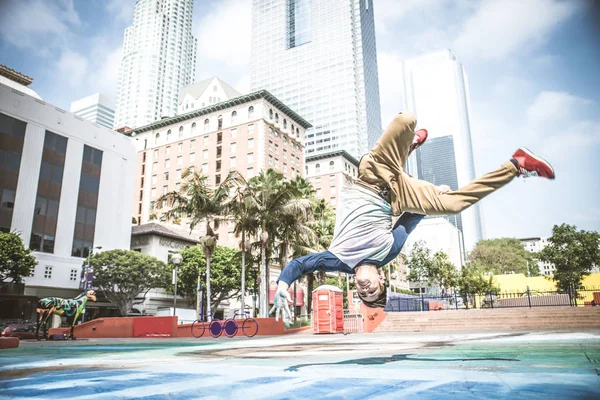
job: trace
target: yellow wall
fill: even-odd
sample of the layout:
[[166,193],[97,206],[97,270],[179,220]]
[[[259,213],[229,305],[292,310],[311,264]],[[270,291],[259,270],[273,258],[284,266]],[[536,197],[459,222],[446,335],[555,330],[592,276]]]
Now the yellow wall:
[[[531,293],[540,292],[556,291],[556,283],[549,277],[542,276],[532,277],[527,277],[523,274],[512,274],[508,275],[494,275],[494,281],[500,288],[500,293],[507,292],[525,292],[528,285]],[[577,305],[583,305],[583,301],[589,301],[593,300],[593,294],[592,289],[598,289],[600,292],[600,273],[589,274],[583,280],[581,285],[591,290],[586,292],[578,292],[578,304],[580,299],[582,303]]]

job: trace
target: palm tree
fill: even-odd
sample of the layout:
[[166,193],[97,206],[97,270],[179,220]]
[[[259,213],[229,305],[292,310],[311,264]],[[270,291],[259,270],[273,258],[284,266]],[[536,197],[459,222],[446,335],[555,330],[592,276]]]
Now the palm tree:
[[221,186],[229,188],[229,197],[224,205],[224,214],[233,218],[234,222],[234,233],[236,237],[241,237],[240,243],[241,253],[242,270],[241,274],[242,278],[241,283],[241,313],[243,314],[245,307],[245,283],[246,267],[247,237],[256,235],[259,226],[255,210],[252,205],[250,190],[248,183],[242,175],[236,171],[231,171]]
[[261,301],[260,314],[263,318],[267,317],[268,305],[268,282],[269,274],[267,261],[275,239],[279,225],[279,220],[285,205],[293,198],[293,193],[289,186],[285,184],[283,174],[270,169],[266,171],[261,171],[261,173],[249,181],[250,195],[248,196],[249,206],[256,214],[260,233],[259,237],[261,250]]
[[211,228],[210,222],[222,220],[223,203],[228,196],[228,188],[221,185],[213,189],[207,184],[207,177],[195,172],[193,166],[185,169],[182,174],[183,182],[179,191],[172,191],[161,196],[157,201],[157,208],[169,207],[163,215],[166,219],[173,220],[181,218],[187,218],[191,233],[196,226],[202,222],[206,222],[206,235],[200,238],[206,257],[207,273],[206,280],[207,304],[207,315],[211,314],[210,293],[210,259],[218,237]]
[[[312,208],[313,202],[311,196],[315,192],[310,183],[304,178],[297,175],[295,179],[287,183],[287,188],[293,197],[282,208],[279,220],[279,228],[277,234],[277,238],[279,242],[281,270],[283,270],[289,259],[289,250],[293,243],[311,242],[315,240],[314,233],[307,223],[312,220]],[[294,282],[293,299],[294,310],[296,309],[296,294],[297,282]],[[294,319],[298,316],[294,311]]]

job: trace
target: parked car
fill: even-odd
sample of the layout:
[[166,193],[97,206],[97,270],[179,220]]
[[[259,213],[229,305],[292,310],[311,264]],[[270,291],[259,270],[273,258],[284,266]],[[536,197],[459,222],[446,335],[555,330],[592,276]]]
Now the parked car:
[[6,327],[0,334],[1,337],[17,337],[20,339],[36,339],[36,323],[24,323],[22,324],[12,324]]

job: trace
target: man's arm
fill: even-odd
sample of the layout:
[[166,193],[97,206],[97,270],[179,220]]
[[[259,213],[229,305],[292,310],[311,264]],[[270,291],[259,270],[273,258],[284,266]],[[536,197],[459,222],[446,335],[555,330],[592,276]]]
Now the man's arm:
[[338,271],[348,273],[353,273],[352,269],[341,261],[329,251],[313,254],[312,254],[294,259],[287,264],[279,276],[278,282],[285,282],[288,286],[303,275],[318,271],[324,271],[331,272]]

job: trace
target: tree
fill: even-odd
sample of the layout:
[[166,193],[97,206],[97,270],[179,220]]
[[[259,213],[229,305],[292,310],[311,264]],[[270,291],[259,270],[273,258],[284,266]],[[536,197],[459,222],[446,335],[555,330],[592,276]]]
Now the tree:
[[565,224],[553,226],[552,235],[548,240],[549,244],[539,253],[539,259],[544,262],[554,264],[555,268],[553,279],[557,282],[557,287],[562,290],[577,289],[581,284],[582,279],[589,274],[594,266],[600,264],[600,233],[593,231],[577,230],[576,226]]
[[419,282],[421,286],[439,286],[442,290],[442,294],[445,295],[447,289],[455,288],[458,283],[458,272],[455,266],[450,261],[446,253],[442,251],[437,251],[432,257],[430,249],[426,247],[424,242],[418,241],[413,246],[407,258],[407,265],[409,269],[408,280],[415,282]]
[[495,239],[479,241],[469,256],[469,262],[477,265],[486,272],[490,272],[494,274],[521,273],[528,275],[528,268],[530,276],[537,276],[540,274],[533,254],[526,250],[518,239],[512,238],[501,238]]
[[[217,245],[214,249],[211,260],[211,292],[210,297],[211,309],[216,310],[222,301],[226,299],[238,296],[241,292],[241,261],[236,250],[228,247]],[[202,278],[207,273],[206,257],[201,246],[197,245],[198,246],[188,247],[180,253],[183,259],[178,271],[178,281],[177,294],[185,298],[187,306],[195,306],[197,290],[197,285],[198,273]],[[173,293],[173,286],[169,278],[166,283],[167,289],[170,293]],[[246,276],[246,284],[252,284],[252,277]]]
[[475,264],[467,264],[462,269],[458,281],[459,290],[466,306],[468,309],[469,299],[474,304],[474,295],[483,295],[491,293],[496,294],[499,292],[499,288],[494,284],[492,275],[485,276],[483,270]]
[[260,233],[259,237],[261,253],[261,262],[260,291],[261,299],[260,314],[262,318],[267,317],[268,307],[269,272],[268,267],[268,261],[273,250],[279,224],[279,220],[284,206],[293,198],[293,193],[285,182],[282,174],[272,169],[268,169],[267,171],[263,171],[249,181],[250,195],[249,199],[250,203],[249,207],[254,211],[260,227]]
[[[206,235],[199,239],[204,247],[207,267],[206,288],[208,296],[211,297],[211,275],[210,266],[211,254],[216,244],[218,237],[211,228],[210,222],[222,220],[223,204],[227,198],[229,187],[225,186],[220,186],[215,189],[209,187],[206,177],[194,171],[194,166],[185,169],[182,174],[183,183],[178,191],[173,191],[161,196],[157,201],[158,208],[163,208],[163,201],[170,209],[163,214],[165,218],[176,221],[186,217],[191,232],[200,222],[206,222]],[[207,312],[211,312],[209,302]]]
[[[125,316],[131,309],[133,305],[143,303],[148,291],[153,288],[165,288],[165,283],[169,278],[169,273],[164,263],[154,257],[131,250],[110,250],[93,254],[89,259],[90,264],[94,269],[94,286],[104,293],[110,302],[117,306],[121,316]],[[141,299],[135,300],[142,293]]]
[[31,254],[31,250],[24,247],[21,237],[16,233],[8,233],[0,232],[0,283],[5,281],[10,278],[13,283],[21,283],[23,278],[31,275],[32,270],[37,264],[37,260]]

